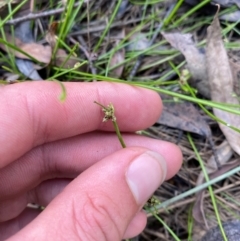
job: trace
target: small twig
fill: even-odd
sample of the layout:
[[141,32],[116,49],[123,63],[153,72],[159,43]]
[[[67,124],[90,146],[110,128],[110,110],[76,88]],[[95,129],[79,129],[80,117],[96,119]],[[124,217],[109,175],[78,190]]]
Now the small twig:
[[126,148],[126,146],[123,139],[118,126],[114,112],[114,107],[111,102],[108,106],[105,106],[95,101],[94,102],[94,103],[102,107],[102,112],[103,110],[104,114],[103,122],[107,122],[108,120],[112,120],[114,127],[115,130],[119,140],[123,148]]
[[[15,24],[29,20],[38,19],[38,18],[50,16],[58,14],[64,12],[66,9],[66,7],[61,7],[61,8],[50,10],[38,13],[29,13],[28,15],[20,17],[10,20],[9,20],[4,24],[9,25],[15,25]],[[79,5],[83,3],[79,2],[77,3],[76,4],[75,2],[74,7],[80,6]],[[83,1],[85,2],[85,3],[89,1],[87,0]]]
[[[93,21],[89,23],[89,25],[84,24],[80,26],[82,27],[82,29],[78,31],[76,31],[72,33],[69,34],[72,36],[83,34],[86,34],[96,32],[100,32],[104,30],[107,27],[106,22],[107,21]],[[108,27],[111,29],[117,27],[123,27],[128,25],[131,24],[137,23],[141,21],[143,19],[139,18],[136,18],[125,21],[119,21],[112,23],[112,25]]]
[[85,41],[82,36],[78,35],[80,36],[77,37],[80,43],[82,48],[81,49],[84,53],[89,62],[89,66],[92,74],[95,75],[97,75],[97,71],[94,65],[94,62],[92,61],[96,60],[96,54],[91,52],[90,51]]
[[218,155],[216,150],[215,145],[212,138],[212,135],[211,135],[207,137],[208,140],[212,151],[213,153],[216,164],[218,171],[221,167],[221,164],[219,160]]
[[[95,76],[97,75],[96,68],[95,68],[93,63],[92,60],[92,53],[89,53],[87,49],[86,49],[87,47],[85,42],[81,36],[79,36],[77,37],[80,43],[79,47],[82,51],[86,57],[88,61],[89,67],[91,71],[91,73]],[[72,43],[77,44],[79,43],[74,39],[71,37],[69,37],[69,39]],[[95,79],[92,81],[96,81]]]
[[[155,41],[164,24],[164,20],[168,18],[169,14],[170,15],[176,4],[176,3],[172,4],[171,4],[164,18],[164,19],[159,25],[151,39],[148,44],[148,47],[151,47]],[[129,75],[128,80],[132,80],[133,78],[136,74],[142,62],[144,55],[145,54],[140,54],[142,55],[139,55]]]

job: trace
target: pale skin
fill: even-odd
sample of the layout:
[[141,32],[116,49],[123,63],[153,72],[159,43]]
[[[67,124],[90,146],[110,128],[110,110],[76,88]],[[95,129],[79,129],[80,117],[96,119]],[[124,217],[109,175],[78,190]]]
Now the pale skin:
[[[82,240],[115,241],[135,236],[143,230],[146,224],[146,215],[141,209],[153,192],[164,181],[174,176],[181,166],[182,156],[178,147],[173,144],[159,140],[155,140],[134,134],[135,131],[144,129],[153,124],[158,118],[161,112],[162,104],[158,94],[148,90],[121,84],[115,84],[103,82],[89,83],[65,83],[67,91],[67,99],[62,103],[58,99],[62,89],[56,82],[29,82],[0,87],[0,240],[55,240]],[[100,107],[93,103],[95,101],[107,105],[111,102],[114,106],[118,124],[127,147],[123,150],[114,131],[112,122],[102,123],[103,115]],[[35,203],[47,207],[43,212],[26,208],[27,203]],[[140,171],[139,163],[146,172]]]

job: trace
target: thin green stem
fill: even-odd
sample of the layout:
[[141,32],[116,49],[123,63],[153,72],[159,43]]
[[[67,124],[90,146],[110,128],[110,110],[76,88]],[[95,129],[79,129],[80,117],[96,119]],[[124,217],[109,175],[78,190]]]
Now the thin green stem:
[[63,82],[56,80],[52,80],[55,82],[60,85],[61,89],[61,93],[59,97],[59,100],[63,102],[64,101],[66,100],[67,93],[65,85],[64,86]]
[[[159,221],[170,234],[176,241],[181,241],[170,227],[156,214],[154,212],[152,213],[155,218]],[[150,211],[148,210],[150,209],[146,208],[147,211]]]
[[80,65],[80,63],[76,63],[73,68],[69,69],[65,69],[67,70],[60,68],[54,68],[54,70],[63,70],[63,71],[59,73],[52,76],[53,77],[48,78],[48,80],[52,80],[64,75],[68,73],[70,73],[75,70],[79,69],[79,68],[87,63],[87,61],[82,62]]
[[164,21],[164,26],[167,26],[170,22],[174,16],[177,11],[180,7],[184,1],[185,0],[179,0],[176,4],[175,6],[169,15]]
[[187,241],[192,241],[193,226],[193,221],[194,223],[192,213],[192,206],[191,206],[188,212],[188,230],[187,228],[188,232],[188,237]]
[[7,17],[3,20],[0,19],[0,28],[3,28],[4,24],[19,10],[28,0],[25,0],[23,1],[15,7],[15,9],[7,15]]
[[118,137],[119,140],[121,144],[122,148],[126,148],[126,144],[125,144],[119,129],[118,125],[116,121],[113,121],[114,128]]
[[[174,203],[198,192],[206,188],[211,185],[212,185],[237,173],[240,171],[240,166],[239,166],[230,171],[227,172],[223,175],[222,175],[210,180],[211,181],[201,184],[201,185],[191,189],[179,195],[165,201],[154,207],[156,209],[164,209],[168,207],[169,205]],[[155,210],[151,208],[150,211],[150,212]]]
[[[218,210],[216,200],[213,191],[212,186],[209,186],[208,188],[211,199],[213,206],[214,210],[218,223],[221,233],[223,237],[224,241],[226,241],[228,240],[225,233]],[[201,157],[198,152],[196,147],[192,139],[190,134],[188,132],[187,137],[188,135],[188,140],[190,144],[193,149],[201,167],[203,173],[206,181],[209,182],[209,180],[210,180],[207,172]]]
[[205,5],[210,2],[210,0],[206,0],[199,3],[199,4],[194,7],[180,18],[173,24],[176,26],[178,26],[182,21],[195,12],[199,9],[203,7]]
[[119,8],[122,2],[122,0],[118,0],[116,7],[114,10],[113,14],[112,14],[109,22],[107,26],[101,36],[99,40],[94,49],[94,52],[98,52],[97,51],[103,40],[110,28],[110,27],[112,24]]

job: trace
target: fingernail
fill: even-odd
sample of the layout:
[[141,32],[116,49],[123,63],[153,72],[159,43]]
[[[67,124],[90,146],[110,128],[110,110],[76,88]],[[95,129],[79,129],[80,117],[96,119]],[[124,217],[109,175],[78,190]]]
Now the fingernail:
[[127,170],[126,177],[127,182],[131,190],[134,197],[139,205],[143,205],[146,202],[165,179],[167,170],[165,159],[159,154],[151,151],[147,151],[134,159]]

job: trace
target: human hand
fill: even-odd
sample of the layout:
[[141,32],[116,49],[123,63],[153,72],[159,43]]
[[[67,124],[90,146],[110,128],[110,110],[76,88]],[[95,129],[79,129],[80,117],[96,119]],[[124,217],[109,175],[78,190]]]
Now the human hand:
[[[180,167],[182,158],[180,150],[173,144],[137,135],[132,132],[146,128],[154,123],[159,116],[162,107],[159,95],[151,91],[122,84],[113,84],[104,82],[88,83],[64,83],[67,90],[67,98],[63,103],[57,99],[61,91],[57,82],[45,82],[28,82],[6,86],[0,88],[0,232],[0,240],[57,240],[105,240],[113,241],[134,236],[142,231],[146,223],[146,216],[141,209],[144,204],[161,183],[175,174]],[[122,149],[115,133],[111,122],[102,123],[103,114],[100,107],[93,103],[95,100],[107,106],[111,101],[115,108],[115,114],[127,148]],[[29,203],[35,203],[46,207],[43,212],[25,207]]]

